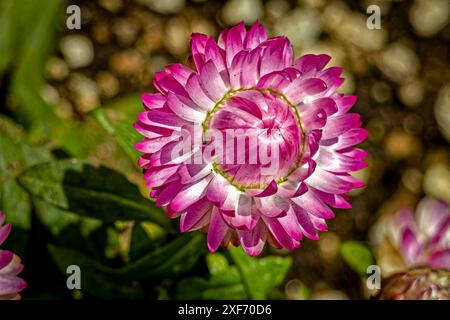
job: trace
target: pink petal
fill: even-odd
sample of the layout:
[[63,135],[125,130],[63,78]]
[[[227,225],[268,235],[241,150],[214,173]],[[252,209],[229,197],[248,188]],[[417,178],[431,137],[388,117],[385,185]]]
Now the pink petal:
[[257,211],[252,197],[250,197],[242,193],[239,197],[236,208],[234,217],[230,219],[230,224],[237,229],[249,230],[253,229],[257,222],[259,218],[259,214]]
[[177,176],[173,176],[177,173],[179,166],[177,165],[171,165],[173,166],[159,167],[153,167],[146,172],[144,176],[148,183],[153,187],[158,187],[168,182],[170,178],[174,177],[171,181],[177,179]]
[[263,42],[267,40],[267,37],[265,28],[256,21],[251,27],[247,33],[247,34],[244,41],[244,48],[252,50],[258,46]]
[[406,227],[403,231],[401,239],[400,238],[401,244],[400,242],[402,252],[405,257],[412,263],[416,263],[419,256],[422,252],[423,251],[421,245],[420,245],[416,236],[412,230],[410,228]]
[[314,215],[319,218],[331,219],[334,218],[334,214],[332,210],[327,206],[315,195],[313,191],[308,191],[301,196],[292,199],[293,202],[302,208],[308,213]]
[[228,227],[222,218],[222,215],[217,207],[213,207],[211,215],[210,226],[209,224],[207,240],[208,247],[211,252],[215,252],[221,243],[223,239],[229,228]]
[[313,224],[309,215],[303,208],[298,206],[294,204],[293,206],[292,206],[302,231],[307,237],[313,240],[318,240],[319,238],[318,234]]
[[442,249],[444,250],[439,250],[432,253],[428,261],[429,265],[433,268],[444,268],[448,270],[450,270],[450,249]]
[[193,70],[181,64],[172,64],[165,67],[165,70],[171,74],[182,86],[186,85],[188,79],[194,72]]
[[203,67],[200,72],[200,85],[203,90],[208,97],[213,101],[218,102],[225,95],[228,90],[222,78],[218,72],[213,62],[209,60]]
[[[296,249],[300,246],[300,242],[296,240],[285,230],[283,226],[280,222],[278,218],[271,218],[263,216],[262,217],[268,228],[271,233],[276,241],[284,247],[290,250]],[[288,230],[293,231],[292,228]]]
[[195,123],[201,124],[205,119],[206,114],[205,113],[194,108],[187,104],[193,102],[181,98],[170,92],[167,96],[167,104],[170,109],[177,115],[181,118],[187,121]]
[[141,99],[144,105],[144,106],[147,110],[158,109],[163,107],[166,101],[165,97],[158,93],[156,94],[151,94],[145,93],[141,95]]
[[263,76],[269,73],[276,71],[280,71],[287,67],[292,65],[292,55],[293,57],[292,47],[288,39],[284,37],[277,37],[268,40],[263,44],[264,50],[261,57],[260,62],[260,76]]
[[306,183],[311,186],[321,191],[338,194],[347,192],[353,188],[353,183],[345,181],[343,177],[337,176],[337,175],[321,169],[321,168],[317,167],[313,174],[308,178],[307,177]]
[[[6,240],[10,233],[11,229],[11,225],[9,224],[7,224],[3,226],[2,227],[0,223],[0,245]],[[3,219],[4,221],[4,218]]]
[[204,196],[209,183],[211,180],[212,176],[208,176],[203,179],[191,185],[185,186],[175,197],[172,201],[170,205],[172,210],[177,211],[182,211],[186,209],[186,208],[194,203]]
[[209,220],[209,214],[212,209],[212,205],[205,197],[186,208],[186,212],[181,215],[180,224],[180,231],[184,232],[196,230],[208,224]]
[[220,206],[223,204],[226,199],[227,195],[228,192],[227,187],[229,184],[227,180],[220,175],[215,175],[208,187],[207,193],[206,193],[208,200],[209,200]]
[[179,136],[174,134],[175,135],[159,137],[153,139],[149,139],[147,138],[139,142],[135,145],[135,148],[139,151],[145,153],[152,153],[156,152],[166,145],[168,143],[179,138]]
[[327,126],[323,129],[322,133],[322,137],[324,140],[336,137],[338,137],[351,129],[359,127],[363,123],[361,123],[359,114],[345,114],[343,115],[338,115],[328,118]]
[[160,92],[164,94],[168,94],[166,93],[171,92],[184,96],[188,96],[188,95],[183,85],[182,85],[170,74],[166,72],[162,71],[163,72],[156,72],[154,78],[153,84],[158,90]]
[[238,52],[244,49],[243,45],[243,41],[246,35],[245,23],[241,23],[226,31],[226,33],[222,33],[219,38],[219,46],[221,42],[225,44],[226,56],[227,66],[230,67],[234,57]]
[[333,151],[328,150],[325,148],[321,148],[319,154],[316,161],[319,166],[323,169],[333,172],[344,172],[357,171],[367,166],[367,163],[364,162],[357,159],[353,159],[349,157]]
[[285,72],[281,71],[275,71],[270,73],[263,76],[259,81],[257,85],[257,88],[268,88],[280,91],[284,88],[289,85],[290,81],[289,77],[288,76]]
[[19,278],[15,276],[4,275],[0,276],[0,295],[7,295],[16,293],[21,291],[25,289],[27,285],[25,281],[20,278]]
[[13,252],[4,250],[0,250],[0,274],[2,273],[2,269],[9,265],[13,259],[14,257],[14,256]]
[[208,36],[203,34],[195,33],[191,36],[190,42],[191,52],[193,60],[197,70],[201,70],[201,69],[206,61],[205,62],[204,56],[205,48],[208,38]]
[[284,90],[285,94],[290,100],[293,104],[297,104],[303,101],[307,98],[312,97],[320,93],[325,91],[327,88],[325,82],[320,79],[316,78],[306,78],[300,77],[296,79]]
[[[174,181],[171,183],[162,190],[158,195],[156,201],[156,205],[159,206],[164,206],[169,205],[172,200],[176,197],[178,193],[184,186],[184,185],[176,181]],[[177,212],[177,209],[172,211]]]
[[192,101],[196,103],[198,107],[205,111],[210,111],[214,106],[216,102],[214,101],[208,96],[206,94],[203,90],[200,84],[199,77],[196,73],[189,78],[187,83],[186,85],[186,89],[188,92]]
[[264,247],[267,236],[267,232],[268,232],[267,228],[261,219],[252,230],[237,230],[239,235],[241,244],[244,249],[249,256],[255,256],[259,255]]

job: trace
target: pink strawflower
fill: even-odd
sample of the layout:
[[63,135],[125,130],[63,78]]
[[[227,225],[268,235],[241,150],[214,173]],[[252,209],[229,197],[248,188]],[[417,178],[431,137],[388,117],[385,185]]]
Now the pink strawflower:
[[[213,252],[222,244],[241,243],[247,253],[252,256],[260,254],[266,241],[278,248],[296,249],[304,236],[317,240],[319,231],[327,231],[325,219],[334,218],[333,212],[329,207],[350,208],[346,192],[364,185],[348,173],[367,166],[363,160],[367,153],[353,146],[367,138],[367,131],[362,129],[359,114],[348,113],[357,97],[340,95],[335,91],[344,81],[339,67],[324,68],[331,58],[326,55],[306,55],[294,61],[292,46],[286,37],[267,38],[265,28],[257,22],[247,31],[243,23],[222,32],[217,43],[214,38],[203,34],[193,34],[191,38],[191,52],[195,70],[180,64],[168,65],[164,71],[155,73],[154,85],[159,93],[142,95],[145,111],[139,115],[134,127],[146,138],[135,146],[143,154],[139,160],[148,184],[152,189],[150,196],[156,199],[156,205],[165,206],[169,218],[181,216],[180,227],[182,232],[201,229],[208,232],[208,248]],[[180,141],[184,141],[190,148],[180,153]],[[247,136],[241,144],[229,136],[230,131],[238,139]],[[223,148],[216,144],[218,135],[224,138]]]
[[394,274],[384,281],[383,287],[376,298],[382,300],[450,300],[450,271],[443,269],[432,269],[425,267],[418,267],[407,270],[403,272]]
[[390,218],[388,229],[388,233],[391,241],[397,248],[405,262],[406,266],[410,267],[418,265],[424,265],[433,268],[444,268],[450,270],[450,211],[448,205],[442,201],[431,198],[425,198],[420,201],[417,207],[415,215],[411,209],[402,209]]
[[[20,258],[10,251],[0,250],[0,300],[20,299],[20,295],[18,293],[23,290],[26,286],[26,282],[22,279],[16,276],[23,270],[23,265],[21,262]],[[11,225],[9,224],[3,225],[5,218],[4,213],[0,211],[0,246],[6,240],[11,230]]]

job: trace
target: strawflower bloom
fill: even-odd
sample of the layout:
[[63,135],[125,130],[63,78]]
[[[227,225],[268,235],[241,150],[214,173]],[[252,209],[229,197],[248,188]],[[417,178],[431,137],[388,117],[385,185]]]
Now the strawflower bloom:
[[388,232],[389,240],[400,253],[407,267],[422,265],[434,268],[444,268],[450,270],[450,211],[448,206],[445,202],[432,198],[427,197],[421,200],[418,205],[415,213],[410,209],[402,209],[394,215],[388,220]]
[[390,277],[386,280],[382,290],[378,295],[377,298],[381,300],[450,300],[450,271],[443,269],[432,269],[424,267],[419,267],[407,271],[395,274]]
[[248,31],[243,23],[221,32],[217,44],[214,38],[203,34],[193,34],[191,38],[191,58],[193,68],[178,64],[169,65],[162,71],[155,74],[154,85],[158,93],[142,95],[145,111],[139,114],[134,128],[146,138],[135,146],[143,154],[138,161],[148,185],[152,188],[150,196],[156,199],[156,205],[165,207],[169,218],[180,217],[181,232],[200,230],[208,233],[207,240],[210,251],[214,251],[222,244],[241,243],[248,255],[259,255],[266,241],[276,248],[294,249],[299,247],[303,236],[317,240],[319,231],[327,231],[326,219],[335,217],[331,208],[351,208],[346,192],[364,185],[348,173],[365,168],[366,151],[353,147],[367,137],[367,131],[359,127],[362,123],[358,114],[348,112],[356,100],[356,96],[345,96],[335,91],[345,81],[341,76],[342,69],[338,67],[324,68],[331,58],[324,54],[317,55],[307,54],[294,61],[292,46],[286,37],[267,38],[265,28],[256,21]]
[[[21,262],[20,258],[10,251],[4,250],[0,250],[0,300],[20,299],[20,295],[18,293],[23,290],[26,286],[26,282],[22,279],[17,276],[23,269],[23,265]],[[9,224],[3,225],[5,218],[4,213],[0,211],[0,246],[7,238],[11,230],[11,225]]]

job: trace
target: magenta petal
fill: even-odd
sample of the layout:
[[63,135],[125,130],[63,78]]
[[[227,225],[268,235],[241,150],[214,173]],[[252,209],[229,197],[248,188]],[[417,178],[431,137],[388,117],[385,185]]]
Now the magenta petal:
[[325,125],[327,121],[327,116],[326,112],[322,109],[312,108],[306,108],[301,112],[300,116],[302,120],[302,124],[306,131],[310,131],[323,128]]
[[432,268],[444,268],[448,270],[450,270],[450,248],[446,249],[440,250],[438,250],[432,253],[430,257],[428,262]]
[[346,114],[344,115],[338,115],[328,118],[328,125],[323,129],[322,134],[323,139],[328,139],[338,137],[351,129],[361,126],[360,116],[357,114]]
[[265,49],[261,55],[260,64],[260,75],[263,76],[269,73],[276,71],[280,71],[287,67],[292,65],[292,47],[290,43],[286,38],[282,37],[278,37],[271,39],[267,40],[264,44]]
[[330,116],[338,111],[338,108],[336,102],[331,98],[319,98],[309,103],[304,107],[302,107],[306,109],[309,108],[321,109],[325,111],[328,117],[329,116]]
[[242,73],[243,65],[247,58],[248,52],[244,51],[240,51],[233,59],[231,65],[229,69],[230,71],[229,76],[231,88],[235,90],[241,88],[241,77]]
[[196,181],[204,177],[212,172],[211,167],[210,165],[204,164],[184,164],[186,165],[181,165],[179,168],[178,174],[182,183],[185,184],[191,183]]
[[301,207],[307,212],[319,218],[329,219],[334,218],[334,214],[332,210],[327,206],[315,195],[313,191],[309,191],[296,198],[292,199],[297,205]]
[[228,191],[228,183],[226,179],[219,175],[215,175],[214,177],[208,186],[208,189],[206,194],[209,200],[221,207],[222,203],[223,204],[227,197]]
[[265,28],[256,21],[251,27],[247,33],[247,34],[244,41],[244,48],[247,49],[251,50],[255,48],[261,44],[263,42],[267,40],[267,37]]
[[314,226],[308,213],[302,208],[294,204],[292,207],[298,220],[298,222],[304,234],[309,238],[313,240],[318,240],[319,238],[318,234]]
[[344,178],[329,172],[318,167],[315,171],[306,181],[309,185],[319,190],[330,193],[334,194],[338,194],[347,192],[353,188],[353,183],[349,181],[347,182]]
[[167,104],[170,109],[177,115],[181,118],[187,121],[195,123],[201,124],[205,119],[206,114],[205,113],[195,109],[186,104],[186,101],[182,103],[181,99],[174,94],[170,92],[167,96]]
[[267,197],[277,193],[278,188],[277,184],[273,179],[272,182],[260,193],[254,196],[257,197]]
[[170,73],[178,82],[184,86],[189,78],[194,72],[193,70],[181,64],[172,64],[165,67],[166,71]]
[[205,111],[209,111],[214,107],[215,103],[215,101],[210,98],[203,90],[200,84],[199,77],[196,73],[189,78],[187,83],[186,85],[186,89],[188,92],[192,101],[196,103],[198,107]]
[[203,67],[200,72],[200,85],[203,90],[208,97],[213,101],[218,102],[225,94],[228,90],[223,80],[212,61],[208,61]]
[[292,250],[299,247],[300,246],[300,242],[296,240],[290,235],[289,235],[283,227],[278,218],[274,218],[264,217],[265,216],[262,217],[268,228],[271,233],[277,242],[287,249]]
[[139,151],[145,153],[152,153],[156,152],[163,147],[168,143],[174,140],[180,138],[176,135],[170,135],[172,136],[167,136],[159,137],[152,139],[145,139],[139,142],[135,145],[135,148]]
[[193,184],[188,185],[181,190],[174,198],[171,203],[171,209],[175,211],[182,211],[197,201],[202,198],[210,181],[212,177],[208,176],[203,179]]
[[11,229],[11,225],[9,224],[3,226],[2,227],[0,223],[0,245],[6,240],[10,233]]
[[151,94],[145,93],[140,96],[144,105],[147,110],[158,109],[163,107],[166,100],[165,99],[162,95],[158,93],[156,94]]
[[221,243],[223,239],[229,228],[228,227],[222,218],[222,215],[217,207],[213,207],[211,215],[210,226],[209,224],[207,240],[208,247],[211,252],[215,252]]
[[166,72],[156,72],[155,75],[154,82],[153,80],[154,85],[161,93],[166,94],[169,92],[171,92],[184,96],[188,96],[186,91],[183,85],[182,85],[170,74]]
[[272,196],[268,197],[258,198],[259,203],[258,210],[264,215],[268,217],[276,217],[280,216],[283,212],[288,210],[289,209],[289,205],[288,201],[276,196]]
[[316,78],[309,78],[305,79],[301,77],[293,81],[285,90],[285,94],[290,100],[293,104],[297,104],[305,100],[305,98],[315,96],[315,95],[325,91],[327,88],[325,82],[320,79]]
[[241,23],[228,30],[227,34],[224,34],[223,41],[225,45],[226,53],[226,57],[227,65],[230,66],[235,55],[240,51],[244,49],[243,45],[243,41],[246,35],[245,23]]
[[10,264],[14,257],[14,255],[11,251],[1,250],[0,251],[0,275],[3,268]]
[[201,70],[205,62],[204,56],[205,48],[208,38],[209,37],[203,34],[195,33],[191,35],[190,43],[191,51],[193,60],[195,64],[197,70]]
[[235,215],[230,221],[233,227],[240,229],[249,230],[253,229],[259,218],[259,214],[257,211],[253,198],[248,196],[244,194],[240,194],[237,204],[236,208]]
[[357,159],[354,159],[334,151],[327,150],[326,148],[321,148],[319,154],[317,158],[317,164],[322,168],[328,171],[340,173],[340,172],[344,173],[345,172],[357,171],[367,166],[367,163],[364,162]]
[[169,181],[177,180],[177,176],[175,176],[179,168],[176,164],[171,166],[159,167],[153,167],[146,172],[144,176],[148,183],[152,185],[154,187],[158,187],[168,182],[170,178],[174,178]]
[[339,99],[337,99],[338,111],[341,114],[348,112],[353,106],[356,102],[357,101],[357,97],[355,96],[346,96]]
[[342,134],[338,137],[338,141],[335,146],[336,150],[341,150],[360,143],[366,139],[368,135],[368,131],[366,129],[360,128],[353,128]]
[[242,65],[241,76],[240,80],[242,88],[248,88],[253,87],[257,84],[260,77],[259,68],[260,61],[262,49],[259,47],[251,51],[246,53],[245,58]]
[[405,228],[403,231],[401,240],[401,248],[404,255],[410,262],[415,263],[422,252],[422,248],[417,239],[416,236],[410,228]]
[[252,230],[239,230],[237,231],[239,235],[241,243],[244,249],[249,256],[255,256],[259,255],[264,247],[267,236],[267,232],[268,232],[267,228],[261,219]]
[[0,295],[7,295],[14,294],[21,291],[25,289],[27,285],[25,281],[15,276],[7,275],[3,275],[1,276],[0,277]]
[[284,88],[290,83],[288,75],[285,72],[281,71],[275,71],[270,73],[263,76],[259,81],[257,85],[257,88],[269,88],[280,91]]
[[[158,206],[165,206],[170,204],[170,203],[175,197],[178,193],[183,187],[183,184],[180,183],[176,181],[173,181],[173,182],[169,184],[159,193],[157,197],[156,204]],[[172,210],[175,212],[178,210]]]
[[181,215],[180,224],[180,231],[183,232],[189,231],[196,230],[206,225],[209,221],[209,217],[208,213],[212,211],[212,206],[210,202],[209,203],[205,197],[190,206],[186,210],[186,212]]

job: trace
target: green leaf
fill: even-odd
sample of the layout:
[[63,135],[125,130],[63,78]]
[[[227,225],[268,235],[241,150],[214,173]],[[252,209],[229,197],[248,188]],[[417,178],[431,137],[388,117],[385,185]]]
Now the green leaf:
[[71,249],[49,245],[48,248],[53,259],[61,271],[65,274],[68,266],[73,265],[79,266],[81,271],[81,290],[89,293],[97,297],[105,299],[130,299],[143,298],[143,293],[142,288],[130,279],[124,278],[113,269],[96,262],[79,252]]
[[220,254],[210,254],[206,257],[206,261],[208,266],[209,271],[212,276],[226,273],[229,268],[230,267],[228,262],[224,256]]
[[340,251],[341,255],[344,260],[353,270],[361,275],[367,275],[367,267],[376,263],[370,249],[365,244],[355,241],[347,241],[341,244]]
[[142,226],[141,223],[136,223],[133,227],[129,256],[132,261],[137,259],[137,258],[141,257],[146,253],[155,249],[155,242],[151,238],[147,232]]
[[199,259],[206,251],[204,236],[199,233],[188,233],[182,235],[165,245],[149,253],[126,267],[121,271],[126,275],[142,278],[171,277],[190,271],[195,266]]
[[291,265],[291,261],[290,257],[282,257],[272,256],[260,259],[252,258],[246,255],[242,248],[233,248],[229,249],[230,254],[236,265],[230,266],[226,258],[222,255],[218,253],[207,255],[206,260],[210,275],[209,280],[198,277],[188,278],[184,279],[178,283],[175,289],[175,298],[181,299],[266,299],[275,288],[282,283]]
[[15,124],[6,118],[0,118],[0,208],[7,213],[7,218],[8,222],[25,229],[29,229],[31,222],[31,210],[30,197],[16,181],[16,176],[22,172],[27,167],[42,162],[51,160],[52,156],[48,150],[43,148],[33,146],[25,142],[22,130]]
[[22,33],[24,34],[23,29],[25,24],[24,22],[28,20],[34,12],[35,6],[29,1],[0,1],[0,30],[3,30],[0,34],[0,76],[10,65],[17,56],[20,51],[19,47]]
[[140,193],[137,187],[131,183],[119,173],[104,167],[95,167],[79,160],[61,160],[34,166],[23,173],[18,180],[22,186],[34,196],[61,209],[107,222],[113,222],[120,220],[152,221],[168,229],[171,228],[170,221],[165,216],[161,209],[155,207],[151,201],[145,199]]
[[92,231],[101,226],[103,222],[101,220],[87,217],[84,217],[69,211],[61,209],[42,200],[36,197],[33,201],[36,211],[36,213],[42,224],[55,236],[59,235],[64,229],[70,225],[75,224],[79,225],[79,229],[83,236],[88,236]]
[[94,110],[93,109],[92,114],[106,131],[114,137],[117,143],[137,168],[137,161],[140,156],[140,154],[134,147],[136,143],[143,139],[132,126],[133,121],[128,120],[128,121],[123,120],[121,121],[112,122],[106,113],[104,108],[98,108]]
[[227,277],[233,279],[228,283],[215,283],[199,277],[195,277],[183,279],[177,284],[175,294],[175,299],[190,300],[196,300],[200,299],[207,300],[231,300],[248,299],[248,297],[243,286],[240,282],[240,277],[238,271],[234,268],[230,270],[230,275]]
[[209,280],[198,277],[187,278],[180,281],[175,288],[175,295],[176,299],[202,299],[207,300],[211,299],[216,300],[224,300],[248,299],[248,296],[242,282],[240,274],[237,268],[229,265],[227,259],[221,254],[215,253],[213,254],[208,254],[206,260],[208,267],[211,276]]
[[246,289],[251,299],[265,299],[273,289],[283,281],[292,263],[291,257],[284,257],[272,256],[260,259],[249,257],[241,247],[230,247],[229,252],[241,274]]

